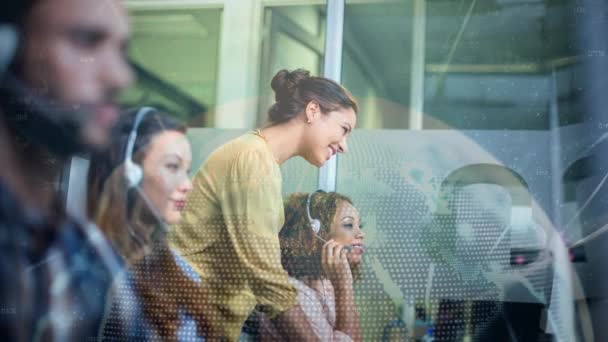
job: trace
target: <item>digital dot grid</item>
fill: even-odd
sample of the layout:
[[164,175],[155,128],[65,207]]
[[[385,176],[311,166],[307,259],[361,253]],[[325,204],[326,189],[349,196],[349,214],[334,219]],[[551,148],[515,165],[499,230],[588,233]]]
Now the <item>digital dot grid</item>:
[[[202,301],[198,286],[200,279],[194,270],[176,253],[159,253],[159,255],[153,255],[147,260],[139,263],[130,268],[116,281],[114,291],[113,300],[102,332],[103,340],[112,341],[173,341],[203,341],[197,330],[197,323],[187,312],[186,306],[178,303],[197,303]],[[139,291],[136,281],[144,282],[150,289],[144,292]],[[152,314],[146,315],[142,305],[144,301]],[[162,321],[162,327],[154,324]]]
[[[466,336],[471,337],[483,330],[501,313],[505,294],[504,278],[516,282],[521,275],[514,272],[510,263],[511,246],[520,246],[520,241],[511,239],[509,234],[499,238],[510,223],[510,198],[506,190],[490,200],[480,195],[479,189],[459,189],[448,194],[445,199],[453,211],[453,215],[434,215],[436,199],[441,183],[448,172],[440,171],[424,177],[422,185],[405,178],[400,170],[413,163],[402,153],[397,153],[389,147],[372,144],[357,144],[357,148],[340,164],[338,189],[353,199],[365,223],[367,215],[373,215],[376,221],[373,230],[374,240],[369,242],[362,279],[356,286],[357,303],[361,314],[361,323],[364,340],[379,340],[387,323],[399,316],[395,307],[408,301],[425,308],[426,314],[433,317],[436,341],[460,341]],[[526,282],[538,293],[547,292],[548,286],[546,269],[540,268],[534,272],[524,273]],[[370,260],[376,258],[389,275],[377,275],[370,265]],[[429,270],[432,263],[434,267],[432,283],[428,290]],[[460,236],[466,230],[472,232],[467,239]],[[394,285],[398,287],[397,295],[389,288]],[[356,178],[367,169],[366,178]]]
[[[491,206],[479,199],[475,191],[461,189],[445,196],[453,215],[433,215],[434,208],[429,206],[429,193],[422,192],[420,186],[404,179],[400,171],[403,161],[395,162],[393,153],[378,153],[370,155],[362,168],[341,170],[355,180],[369,184],[376,189],[387,189],[375,193],[363,188],[344,189],[344,193],[353,199],[365,223],[367,215],[376,217],[375,227],[365,228],[376,230],[374,239],[370,243],[364,259],[363,276],[355,285],[356,303],[360,314],[360,322],[365,340],[379,340],[388,322],[398,317],[396,306],[401,305],[387,287],[387,283],[396,284],[403,299],[410,299],[418,306],[423,305],[427,315],[433,316],[436,340],[460,340],[484,328],[502,310],[503,290],[492,278],[492,273],[508,274],[510,267],[509,248],[511,241],[508,236],[498,243],[499,237],[508,224],[508,208]],[[232,260],[226,257],[226,245],[208,253],[219,263],[213,268],[227,289],[247,281],[247,275],[235,271]],[[136,327],[131,329],[136,331],[149,324],[138,310],[138,300],[126,291],[120,299],[123,306],[136,312],[126,321]],[[177,322],[177,335],[181,341],[198,341],[196,324],[182,311]],[[171,283],[174,291],[167,294],[167,299],[191,292],[193,287],[178,277],[164,276],[162,271],[155,274],[157,281]],[[265,261],[274,253],[278,253],[278,246],[265,244],[263,239],[250,234],[247,239],[265,247],[259,257]],[[178,264],[188,277],[197,282],[198,276],[185,261],[178,258]],[[372,257],[376,257],[388,276],[377,273],[368,260]],[[231,303],[233,310],[246,311],[252,306],[251,302]],[[120,340],[122,332],[108,324],[107,336]],[[442,175],[432,175],[429,186],[437,190],[442,181]],[[224,318],[221,312],[216,315],[210,312],[207,318],[220,324]],[[533,285],[541,289],[546,286],[546,278],[539,275]],[[211,219],[207,222],[220,232],[223,228],[218,221]],[[434,273],[429,291],[429,270],[434,264]],[[163,338],[146,336],[141,339],[158,340]],[[463,239],[462,230],[473,233]],[[190,300],[197,302],[197,296],[191,296]],[[117,315],[115,325],[119,325],[119,319]],[[429,306],[424,306],[427,299]]]

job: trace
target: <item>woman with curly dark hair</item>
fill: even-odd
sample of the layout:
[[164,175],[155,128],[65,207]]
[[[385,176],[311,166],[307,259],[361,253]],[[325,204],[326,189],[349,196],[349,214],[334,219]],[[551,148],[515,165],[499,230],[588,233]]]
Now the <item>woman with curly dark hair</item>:
[[[281,259],[283,266],[288,273],[290,281],[297,291],[297,300],[316,336],[323,341],[360,341],[361,337],[357,310],[354,303],[353,288],[353,281],[358,278],[364,249],[363,241],[365,236],[362,230],[359,213],[349,198],[338,193],[318,191],[310,194],[302,193],[292,194],[285,202],[285,223],[280,232]],[[262,339],[272,341],[284,339],[269,320],[262,318]]]

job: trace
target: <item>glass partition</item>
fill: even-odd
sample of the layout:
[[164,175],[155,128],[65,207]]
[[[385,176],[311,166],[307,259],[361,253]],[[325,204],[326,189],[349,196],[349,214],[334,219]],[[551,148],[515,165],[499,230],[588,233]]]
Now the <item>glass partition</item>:
[[[353,134],[350,154],[340,158],[337,191],[349,195],[361,211],[367,236],[366,269],[356,291],[365,339],[376,340],[393,328],[394,322],[402,322],[407,327],[417,327],[407,331],[408,338],[422,338],[429,328],[435,330],[435,337],[440,340],[482,340],[490,326],[497,325],[499,330],[507,314],[520,310],[527,312],[526,323],[516,327],[522,335],[537,341],[547,330],[541,323],[555,287],[566,286],[561,283],[569,270],[569,263],[559,264],[557,255],[567,253],[564,247],[552,246],[551,241],[558,235],[549,220],[545,209],[551,202],[551,182],[544,175],[549,166],[547,132],[437,131],[399,131],[361,130]],[[571,322],[572,306],[554,315],[564,315]]]
[[281,69],[291,69],[302,68],[308,70],[314,75],[321,75],[324,50],[326,17],[324,4],[316,5],[296,5],[286,6],[276,5],[264,7],[263,12],[263,27],[262,32],[259,86],[258,125],[266,123],[267,110],[274,102],[274,94],[270,86],[272,77]]
[[580,73],[576,74],[577,64],[575,1],[546,2],[540,1],[482,1],[460,0],[455,1],[403,0],[370,1],[346,0],[344,32],[343,82],[362,102],[361,128],[466,129],[549,129],[550,116],[549,103],[555,100],[560,109],[557,114],[560,124],[581,123],[580,92]]
[[[570,276],[572,269],[567,250],[547,211],[553,200],[551,182],[547,175],[550,163],[549,133],[540,131],[447,131],[357,130],[351,139],[351,153],[339,158],[337,191],[350,197],[361,213],[365,234],[366,250],[362,277],[354,286],[364,340],[383,340],[420,339],[431,329],[438,340],[480,341],[510,329],[526,340],[543,341],[557,334],[565,339],[575,338],[575,295]],[[282,166],[284,195],[316,189],[316,169],[297,157]],[[189,132],[195,153],[193,165],[194,170],[216,146],[244,132],[239,130],[194,129]],[[588,318],[588,312],[576,306],[576,320]],[[563,158],[576,160],[577,154],[573,152]]]
[[412,58],[413,8],[413,1],[399,0],[397,1],[346,1],[344,23],[343,60],[342,65],[342,82],[357,97],[361,107],[358,124],[359,128],[373,129],[384,128],[409,128],[409,118]]
[[[581,196],[598,189],[599,176],[581,175],[580,168],[591,162],[578,159],[588,148],[583,101],[584,78],[577,27],[585,10],[573,1],[546,2],[540,1],[368,1],[346,0],[342,81],[360,100],[359,127],[349,142],[350,153],[338,159],[337,191],[349,195],[362,213],[368,246],[365,272],[356,289],[365,340],[410,340],[477,341],[497,339],[516,340],[589,340],[590,311],[586,301],[593,296],[590,264],[582,261],[582,256],[591,258],[591,254],[572,248],[574,242],[585,236],[591,217],[581,218]],[[566,170],[578,160],[578,165]]]

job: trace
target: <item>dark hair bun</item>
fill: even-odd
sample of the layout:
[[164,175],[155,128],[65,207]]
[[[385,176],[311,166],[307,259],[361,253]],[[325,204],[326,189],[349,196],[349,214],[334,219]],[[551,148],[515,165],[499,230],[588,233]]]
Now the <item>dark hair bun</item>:
[[310,72],[306,70],[302,69],[298,69],[291,71],[284,69],[278,72],[273,78],[271,82],[271,86],[275,93],[275,101],[279,103],[284,103],[289,102],[292,98],[297,89],[298,84],[303,80],[310,77]]
[[341,108],[353,108],[356,113],[358,109],[357,103],[347,90],[337,83],[327,78],[311,76],[309,71],[302,69],[298,69],[291,71],[283,69],[278,72],[272,79],[271,86],[275,93],[275,102],[270,108],[268,112],[269,118],[271,123],[276,124],[286,122],[296,117],[300,114],[305,111],[306,107],[311,101],[315,101],[319,106],[323,114]]

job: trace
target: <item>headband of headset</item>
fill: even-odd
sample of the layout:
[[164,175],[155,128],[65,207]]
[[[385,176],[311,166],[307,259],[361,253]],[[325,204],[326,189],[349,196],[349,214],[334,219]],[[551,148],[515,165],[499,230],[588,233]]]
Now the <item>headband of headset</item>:
[[156,112],[156,109],[152,107],[143,107],[137,111],[134,122],[128,137],[125,152],[124,168],[128,187],[131,188],[138,186],[141,182],[143,178],[143,171],[140,166],[135,163],[132,159],[133,155],[139,127],[145,116],[152,112]]
[[321,190],[317,190],[317,191],[309,193],[307,197],[306,206],[307,216],[310,223],[311,228],[316,235],[320,230],[321,226],[321,222],[317,219],[313,219],[311,215],[311,211],[312,199],[315,194],[320,193],[325,193],[325,191]]
[[[462,167],[453,171],[445,178],[441,184],[439,193],[440,197],[444,198],[455,190],[469,185],[480,184],[492,184],[502,186],[509,192],[513,205],[531,207],[532,201],[527,182],[515,171],[505,166],[493,164],[481,164],[473,164]],[[438,211],[439,213],[448,209],[441,206]]]

